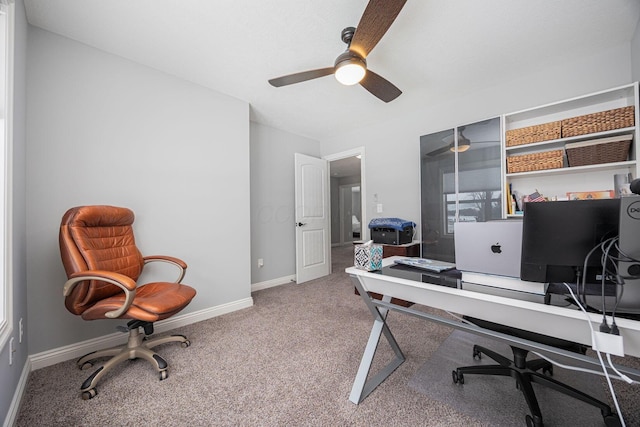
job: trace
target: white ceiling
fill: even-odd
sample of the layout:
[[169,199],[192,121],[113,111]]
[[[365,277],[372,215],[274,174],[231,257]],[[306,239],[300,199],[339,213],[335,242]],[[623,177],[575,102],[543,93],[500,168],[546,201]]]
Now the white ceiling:
[[291,73],[330,66],[346,47],[340,39],[340,31],[347,26],[356,26],[367,4],[365,0],[25,0],[28,22],[33,25],[251,103],[251,120],[319,140],[414,111],[426,102],[434,103],[449,96],[465,93],[572,55],[632,40],[640,14],[640,0],[409,0],[391,28],[367,58],[368,67],[393,83],[404,92],[399,98],[386,105],[359,86],[343,87],[331,76],[280,88],[269,86],[267,79]]

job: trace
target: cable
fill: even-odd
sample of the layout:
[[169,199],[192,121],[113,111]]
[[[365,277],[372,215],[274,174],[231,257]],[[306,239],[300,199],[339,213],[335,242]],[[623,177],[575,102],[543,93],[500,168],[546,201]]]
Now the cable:
[[611,360],[611,355],[608,353],[606,353],[608,362],[609,362],[609,365],[614,372],[623,380],[629,384],[632,384],[636,382],[619,371],[618,371]]
[[[581,283],[582,287],[578,286],[579,301],[587,307],[586,290],[587,268],[590,258],[596,250],[600,249],[602,253],[600,257],[600,263],[602,270],[600,280],[601,292],[601,302],[602,306],[600,311],[603,316],[602,322],[599,328],[601,332],[610,333],[617,330],[615,323],[615,317],[617,310],[623,291],[624,281],[618,270],[618,261],[624,261],[629,262],[634,260],[619,249],[619,235],[605,239],[591,249],[584,259],[582,275],[579,269],[576,273],[578,283],[582,277]],[[615,277],[615,304],[611,312],[612,326],[610,327],[607,321],[606,315],[607,311],[606,305],[605,290],[607,278],[613,282]],[[617,255],[612,254],[612,248]]]
[[[592,248],[586,255],[584,260],[582,274],[582,293],[578,288],[578,293],[583,295],[582,302],[586,304],[586,286],[587,268],[588,262],[591,256],[597,249],[601,248],[602,242]],[[578,273],[578,279],[580,276]],[[608,238],[605,242],[609,240]],[[601,262],[602,264],[602,259]],[[606,318],[605,321],[606,323]]]
[[[594,252],[598,249],[602,247],[603,241],[601,243],[595,246],[589,251],[585,257],[583,265],[582,284],[582,296],[583,294],[582,302],[586,304],[586,287],[587,267],[589,259]],[[604,281],[601,285],[602,291],[602,307],[603,319],[601,324],[599,328],[601,332],[609,332],[610,330],[607,322],[606,315],[604,299]],[[605,274],[603,262],[601,256],[601,265],[603,265],[603,270],[602,275],[603,279]],[[576,297],[571,293],[574,298],[577,301]],[[579,305],[581,308],[583,306]]]
[[[609,259],[609,252],[611,248],[617,241],[619,237],[615,237],[607,240],[606,249],[604,249],[604,241],[602,245],[604,250],[601,259],[601,263],[603,271],[601,278],[601,288],[602,306],[603,316],[605,319],[605,325],[606,323],[606,314],[605,291],[605,286],[606,274],[608,271],[607,266]],[[612,323],[615,324],[615,307],[617,307],[617,297],[616,299],[616,303],[612,312]],[[613,262],[614,268],[617,270],[617,266],[615,262]],[[611,331],[610,328],[606,333]],[[617,271],[615,272],[617,276]]]
[[[622,427],[626,427],[626,424],[622,415],[616,395],[607,369],[602,358],[601,354],[599,350],[595,350],[603,370],[604,375],[606,379],[619,417]],[[580,303],[574,294],[569,285],[564,283],[565,287],[567,288],[579,307],[585,315],[589,327],[591,331],[591,336],[594,337],[594,332],[589,315],[584,308]]]
[[[529,351],[532,353],[548,361],[554,365],[558,366],[565,369],[575,371],[598,375],[601,376],[606,376],[603,372],[580,367],[576,366],[568,365],[563,364],[553,359],[546,355],[539,353],[535,351]],[[618,376],[612,376],[612,378],[627,381],[627,379],[633,382],[630,378],[621,373],[612,367],[613,370],[616,371]]]

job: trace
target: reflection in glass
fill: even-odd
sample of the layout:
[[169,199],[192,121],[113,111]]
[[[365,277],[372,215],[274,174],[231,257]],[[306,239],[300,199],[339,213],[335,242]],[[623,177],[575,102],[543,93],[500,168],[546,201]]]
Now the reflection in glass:
[[424,136],[420,140],[421,166],[421,195],[422,253],[423,257],[455,262],[453,235],[453,224],[457,221],[473,221],[480,222],[501,218],[502,212],[500,137],[500,119],[496,118]]

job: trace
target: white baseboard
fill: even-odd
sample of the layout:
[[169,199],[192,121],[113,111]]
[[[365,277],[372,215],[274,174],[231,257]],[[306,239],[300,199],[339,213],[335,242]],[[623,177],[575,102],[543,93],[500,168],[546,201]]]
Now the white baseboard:
[[289,283],[296,281],[296,275],[287,276],[266,281],[257,283],[251,285],[251,292],[253,292],[273,287]]
[[[124,344],[127,340],[127,335],[121,332],[117,332],[100,337],[87,340],[77,343],[31,355],[28,358],[31,370],[35,370],[49,366],[68,360],[80,357],[90,352],[100,349],[107,348]],[[253,298],[249,297],[244,299],[190,313],[179,315],[154,323],[154,331],[160,333],[232,312],[253,306]]]
[[29,358],[27,358],[25,363],[18,383],[12,400],[3,424],[4,427],[10,427],[14,425],[19,412],[21,400],[25,390],[29,374],[31,371],[31,363]]

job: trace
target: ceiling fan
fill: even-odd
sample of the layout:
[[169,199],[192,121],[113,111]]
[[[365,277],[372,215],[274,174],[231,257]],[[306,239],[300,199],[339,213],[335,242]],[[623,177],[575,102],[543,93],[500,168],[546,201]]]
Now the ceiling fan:
[[375,96],[385,102],[390,102],[399,96],[402,92],[394,85],[379,75],[366,68],[366,57],[377,44],[387,31],[405,4],[407,0],[370,0],[361,18],[357,28],[351,27],[345,28],[341,34],[342,41],[348,45],[347,50],[336,58],[334,66],[291,74],[268,80],[273,87],[280,87],[334,74],[339,82],[346,85],[353,85],[358,83]]
[[[428,157],[432,157],[436,156],[441,155],[448,152],[463,152],[468,150],[471,146],[472,141],[464,135],[463,136],[463,132],[467,126],[460,126],[458,129],[458,144],[456,149],[453,135],[449,135],[441,140],[445,145],[426,154]],[[491,140],[485,141],[473,141],[474,144],[489,143],[499,143],[499,141]]]

